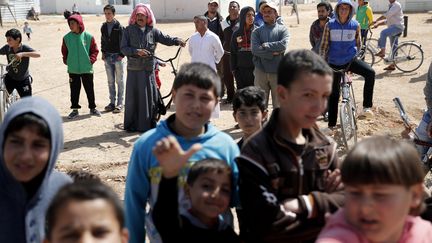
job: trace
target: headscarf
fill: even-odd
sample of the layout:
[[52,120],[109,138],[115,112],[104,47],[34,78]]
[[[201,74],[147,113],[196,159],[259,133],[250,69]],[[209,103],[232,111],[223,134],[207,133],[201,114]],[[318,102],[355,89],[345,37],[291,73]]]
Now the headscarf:
[[146,25],[148,26],[152,26],[156,24],[156,21],[152,10],[151,9],[149,4],[144,4],[141,3],[137,4],[132,13],[129,20],[129,25],[134,25],[136,22],[136,15],[138,14],[142,14],[146,16],[147,16],[147,21]]

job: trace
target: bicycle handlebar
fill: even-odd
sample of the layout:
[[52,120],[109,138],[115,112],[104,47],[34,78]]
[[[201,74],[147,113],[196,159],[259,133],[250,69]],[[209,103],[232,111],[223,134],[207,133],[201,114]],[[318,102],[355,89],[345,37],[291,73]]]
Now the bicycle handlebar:
[[[149,55],[160,61],[165,62],[170,62],[176,59],[178,56],[180,52],[181,48],[184,48],[181,46],[180,45],[174,57],[164,60],[153,54]],[[185,44],[189,39],[188,37],[185,41]]]

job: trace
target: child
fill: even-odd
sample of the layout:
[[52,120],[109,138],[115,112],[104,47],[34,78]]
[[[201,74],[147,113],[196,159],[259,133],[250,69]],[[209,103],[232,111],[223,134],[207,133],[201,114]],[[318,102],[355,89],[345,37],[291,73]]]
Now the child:
[[10,107],[0,128],[0,182],[1,186],[0,191],[0,242],[40,242],[44,239],[45,212],[50,202],[59,188],[72,181],[68,176],[62,173],[55,171],[54,167],[63,144],[63,136],[62,121],[56,109],[47,101],[38,97],[27,97],[19,100]]
[[243,136],[239,142],[237,143],[240,149],[246,140],[253,134],[261,129],[263,123],[267,117],[266,100],[265,92],[260,88],[256,86],[250,86],[245,88],[237,90],[234,96],[233,103],[233,115],[236,122],[238,122],[239,126],[243,133]]
[[5,85],[7,90],[9,94],[13,92],[15,88],[20,96],[20,97],[31,96],[32,94],[32,88],[31,84],[33,79],[30,75],[29,70],[29,57],[36,58],[40,57],[40,54],[30,47],[21,43],[22,39],[22,36],[19,30],[14,28],[7,31],[5,35],[8,44],[4,46],[0,49],[0,55],[6,55],[9,66],[7,70],[8,71],[4,78]]
[[46,214],[46,236],[44,243],[102,242],[109,243],[127,243],[128,239],[128,233],[124,222],[125,220],[122,205],[117,195],[111,188],[96,180],[85,180],[72,183],[62,188],[54,198]]
[[[125,67],[124,56],[120,50],[120,45],[124,29],[120,22],[115,17],[115,6],[108,4],[103,9],[106,21],[102,24],[101,31],[101,43],[102,59],[104,60],[108,83],[110,103],[105,108],[106,112],[120,113],[123,109],[123,101],[125,85],[124,84],[124,71]],[[116,82],[117,84],[117,98],[116,95]],[[116,97],[117,99],[117,105],[116,102]]]
[[236,159],[239,167],[239,189],[243,220],[246,230],[244,237],[252,242],[308,242],[315,239],[320,229],[324,226],[325,214],[336,211],[338,207],[342,205],[344,198],[340,181],[336,148],[336,144],[321,133],[316,125],[316,120],[326,108],[327,99],[331,92],[332,76],[332,69],[315,53],[309,50],[297,50],[288,52],[282,59],[278,68],[278,81],[277,93],[281,108],[274,109],[270,119],[264,128],[249,139],[247,143],[243,145],[240,157]]
[[420,164],[420,159],[415,148],[411,145],[405,142],[379,136],[363,139],[349,153],[342,164],[341,171],[342,181],[345,186],[346,199],[344,208],[329,218],[326,226],[321,233],[317,242],[321,243],[330,242],[334,243],[341,242],[378,242],[421,243],[432,242],[432,224],[417,217],[422,206],[423,194],[423,182],[424,174]]
[[362,45],[365,46],[366,44],[368,30],[369,26],[373,23],[373,14],[372,9],[368,4],[368,0],[359,0],[358,2],[358,6],[356,14],[356,19],[359,23],[361,28],[361,33]]
[[31,41],[31,36],[30,36],[32,32],[32,28],[30,27],[28,22],[24,22],[23,33],[25,33],[27,36],[29,41],[30,39]]
[[[181,171],[179,178],[183,182],[189,168],[194,162],[206,158],[214,158],[226,161],[231,168],[235,179],[238,173],[234,160],[239,153],[238,147],[230,136],[218,130],[208,121],[217,101],[218,94],[220,94],[221,85],[220,80],[215,70],[203,63],[189,63],[182,66],[174,81],[172,95],[176,108],[176,113],[161,122],[154,128],[143,134],[135,143],[130,159],[126,184],[125,197],[126,224],[129,229],[132,243],[143,242],[147,233],[152,242],[160,242],[160,238],[153,224],[150,214],[157,197],[158,187],[161,177],[159,162],[152,153],[152,148],[160,139],[170,135],[175,136],[183,150],[188,150],[194,143],[200,143],[202,148],[191,157]],[[183,188],[179,188],[180,213],[185,212],[189,207],[189,202],[184,196]],[[149,211],[146,210],[146,203],[149,203]]]
[[98,50],[94,37],[85,30],[81,15],[73,14],[68,19],[68,23],[71,31],[63,37],[62,49],[63,63],[67,65],[71,95],[71,107],[72,111],[68,116],[69,119],[75,119],[79,114],[78,109],[80,109],[79,101],[81,86],[81,82],[84,87],[88,100],[90,112],[90,115],[101,116],[101,113],[96,109],[93,78],[93,63],[97,60]]
[[226,162],[218,159],[205,159],[197,161],[189,170],[185,187],[185,195],[190,199],[191,205],[190,210],[183,212],[179,212],[178,197],[178,190],[179,176],[183,166],[185,166],[189,158],[201,148],[200,144],[196,144],[187,151],[183,151],[174,136],[170,136],[159,141],[154,148],[153,151],[160,164],[162,172],[162,178],[160,182],[158,195],[152,215],[155,226],[159,233],[164,243],[177,242],[222,242],[226,243],[235,242],[240,242],[232,227],[221,219],[219,219],[219,215],[225,213],[229,208],[233,182],[231,169]]

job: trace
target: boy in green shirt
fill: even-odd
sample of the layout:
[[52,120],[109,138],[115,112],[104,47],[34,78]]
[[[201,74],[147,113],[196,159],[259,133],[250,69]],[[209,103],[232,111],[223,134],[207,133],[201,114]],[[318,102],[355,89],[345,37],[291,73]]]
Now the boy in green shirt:
[[359,23],[361,27],[361,34],[362,42],[363,46],[365,46],[368,32],[369,25],[371,25],[373,21],[373,13],[372,9],[368,4],[368,0],[358,0],[359,5],[358,6],[356,14],[356,19]]

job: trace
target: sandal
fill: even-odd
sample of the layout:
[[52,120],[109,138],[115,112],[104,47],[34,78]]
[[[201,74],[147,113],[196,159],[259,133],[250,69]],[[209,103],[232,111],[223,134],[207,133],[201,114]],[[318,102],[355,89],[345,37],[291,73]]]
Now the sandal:
[[377,56],[383,58],[385,57],[385,53],[379,52],[374,55]]
[[392,71],[396,69],[394,65],[390,65],[387,67],[383,69],[387,71]]

